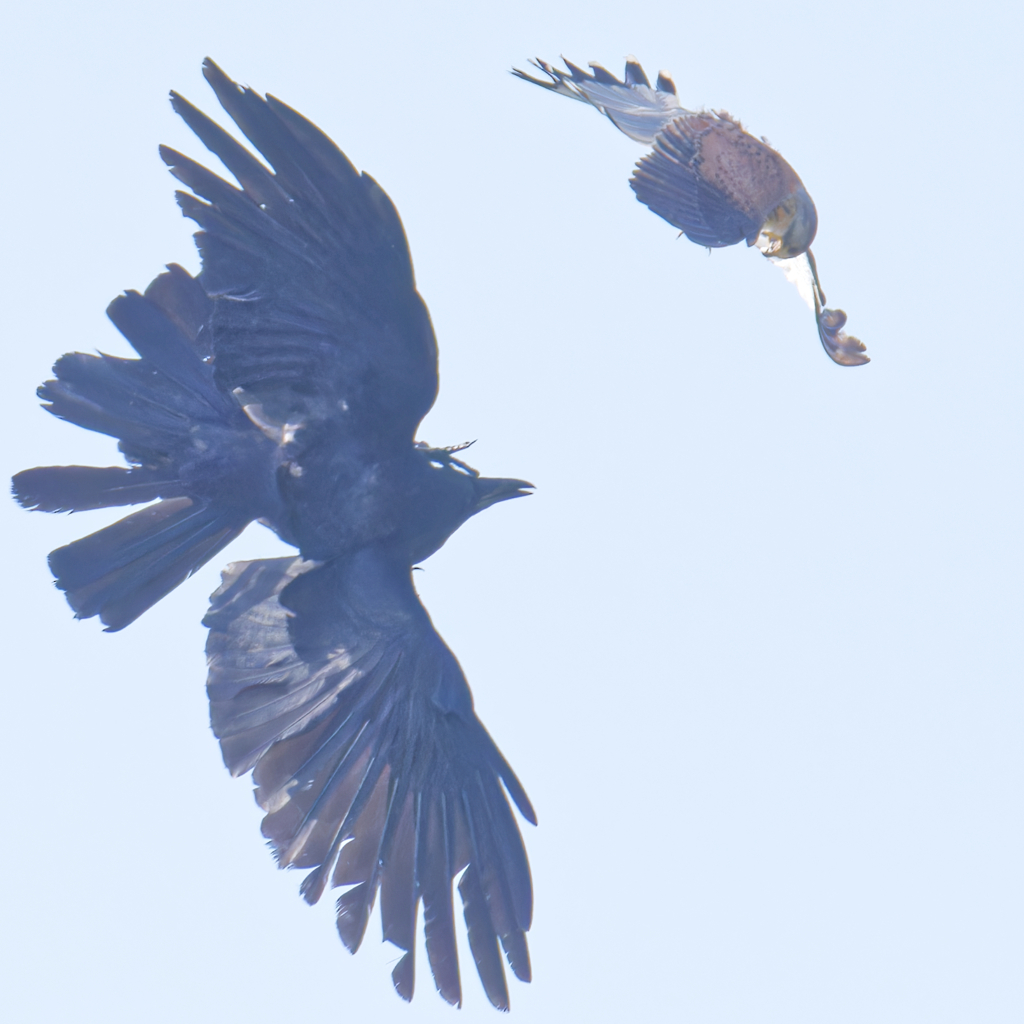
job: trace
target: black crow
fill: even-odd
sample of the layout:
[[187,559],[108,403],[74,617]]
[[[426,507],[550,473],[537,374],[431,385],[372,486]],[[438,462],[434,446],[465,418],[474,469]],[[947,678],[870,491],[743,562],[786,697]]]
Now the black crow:
[[310,869],[300,889],[314,904],[328,886],[347,887],[337,903],[337,930],[349,951],[359,947],[379,889],[384,937],[406,952],[393,971],[394,987],[405,1000],[413,997],[416,914],[421,901],[428,960],[440,994],[461,1005],[452,887],[457,874],[472,953],[489,1000],[503,1010],[509,1002],[499,943],[515,976],[528,982],[532,888],[526,853],[506,792],[527,820],[537,820],[522,786],[477,717],[464,675],[418,599],[410,573],[470,517],[493,504],[531,491],[526,481],[482,477],[448,449],[434,449],[413,439],[437,392],[437,348],[427,309],[417,291],[403,226],[388,196],[314,125],[277,99],[237,86],[209,59],[203,71],[223,107],[273,170],[175,92],[172,106],[239,182],[239,189],[177,151],[160,149],[173,174],[192,191],[176,193],[185,215],[198,223],[202,270],[196,279],[174,264],[141,294],[131,291],[112,301],[107,313],[140,358],[67,354],[39,393],[49,413],[116,438],[129,467],[46,467],[15,476],[15,496],[25,508],[57,512],[147,503],[144,509],[50,554],[50,567],[78,618],[98,615],[109,631],[126,627],[258,519],[299,550],[299,556],[234,563],[227,568],[207,616],[211,721],[233,776],[252,771],[266,835],[281,866]]

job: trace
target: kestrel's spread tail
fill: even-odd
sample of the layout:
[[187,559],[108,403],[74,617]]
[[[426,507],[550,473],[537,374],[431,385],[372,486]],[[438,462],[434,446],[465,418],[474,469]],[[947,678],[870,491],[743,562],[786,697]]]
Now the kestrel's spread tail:
[[599,65],[591,64],[592,76],[565,60],[570,72],[564,72],[539,59],[531,62],[553,80],[549,83],[515,69],[513,75],[552,91],[592,105],[605,115],[625,134],[637,142],[652,145],[661,130],[675,118],[694,113],[680,106],[672,79],[662,72],[658,75],[656,87],[652,88],[640,64],[631,56],[626,63],[625,82],[621,82]]
[[698,244],[713,248],[745,241],[787,270],[787,277],[806,283],[800,290],[815,312],[819,337],[828,355],[840,365],[860,365],[869,361],[862,343],[842,330],[847,316],[840,310],[827,310],[810,247],[817,231],[817,214],[813,201],[792,167],[764,141],[755,138],[726,112],[691,111],[680,105],[672,79],[661,71],[653,88],[638,61],[629,57],[622,82],[600,65],[590,63],[591,74],[565,60],[567,73],[539,59],[531,62],[551,80],[538,79],[514,68],[513,75],[549,90],[594,106],[631,139],[654,147],[638,162],[630,183],[639,200]]

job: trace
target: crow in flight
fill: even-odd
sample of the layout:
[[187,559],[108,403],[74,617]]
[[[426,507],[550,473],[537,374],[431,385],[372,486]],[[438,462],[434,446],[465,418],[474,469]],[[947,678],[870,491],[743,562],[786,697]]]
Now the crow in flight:
[[622,82],[598,64],[590,63],[591,75],[566,60],[567,73],[539,59],[531,62],[551,80],[545,81],[513,68],[513,75],[558,94],[592,105],[631,139],[654,147],[637,164],[630,185],[640,201],[702,247],[726,247],[744,240],[778,265],[795,285],[815,315],[820,340],[828,355],[839,365],[854,366],[869,362],[863,343],[843,331],[848,316],[841,310],[827,309],[810,247],[817,230],[817,210],[794,169],[771,146],[744,131],[741,124],[725,112],[690,111],[680,105],[672,79],[662,71],[653,89],[639,62],[629,57]]
[[437,346],[427,310],[417,291],[403,226],[388,196],[314,125],[277,99],[239,87],[208,59],[203,72],[221,104],[273,171],[185,99],[172,92],[172,107],[238,180],[239,189],[175,150],[160,149],[173,174],[192,191],[176,193],[183,213],[196,222],[203,269],[196,279],[174,264],[141,294],[130,291],[112,301],[107,314],[140,358],[67,354],[39,393],[49,413],[118,439],[129,468],[64,466],[29,469],[14,477],[15,498],[26,508],[55,512],[149,503],[117,523],[52,552],[48,564],[78,618],[98,615],[109,631],[129,625],[258,519],[299,550],[299,555],[229,565],[206,618],[211,724],[233,776],[252,771],[264,829],[280,866],[309,869],[300,889],[315,904],[327,886],[347,887],[337,904],[337,931],[350,952],[360,945],[379,889],[384,938],[405,951],[391,975],[399,995],[412,999],[417,907],[422,901],[426,949],[436,986],[446,1001],[461,1006],[452,889],[457,874],[472,955],[489,1001],[502,1010],[510,1005],[499,943],[515,976],[531,979],[526,934],[531,922],[532,890],[527,856],[506,793],[531,824],[537,820],[524,789],[477,717],[464,675],[418,599],[410,573],[472,515],[533,488],[523,480],[482,477],[448,450],[413,441],[418,424],[436,400]]

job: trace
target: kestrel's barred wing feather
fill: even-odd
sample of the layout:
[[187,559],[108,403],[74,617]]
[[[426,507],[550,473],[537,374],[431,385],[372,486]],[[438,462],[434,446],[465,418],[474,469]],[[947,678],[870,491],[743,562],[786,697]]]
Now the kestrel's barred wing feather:
[[638,142],[651,144],[665,125],[681,115],[689,113],[678,103],[674,82],[663,72],[658,75],[656,88],[651,88],[647,77],[639,63],[632,57],[627,61],[624,81],[620,81],[602,66],[591,63],[592,74],[588,73],[568,61],[564,61],[569,71],[565,72],[538,58],[530,62],[552,80],[546,82],[517,69],[512,72],[517,77],[557,93],[592,105],[605,115],[626,135]]
[[353,952],[359,947],[379,888],[384,938],[406,952],[392,973],[396,989],[407,1000],[413,994],[416,911],[422,900],[428,960],[440,994],[452,1005],[462,1002],[454,932],[452,880],[464,870],[459,886],[473,956],[489,1000],[501,1010],[509,1006],[499,942],[516,977],[529,981],[530,969],[525,934],[531,923],[532,890],[525,850],[504,791],[531,823],[536,818],[520,783],[473,712],[471,695],[458,663],[437,634],[414,592],[408,568],[370,549],[354,557],[318,566],[289,557],[230,565],[207,615],[211,721],[232,775],[253,771],[257,800],[267,813],[262,826],[281,866],[311,869],[300,889],[311,904],[330,886],[349,886],[337,902],[337,925],[342,942]]
[[201,285],[215,302],[210,325],[217,383],[227,392],[239,389],[271,418],[362,439],[379,449],[408,443],[437,394],[437,349],[427,310],[415,287],[411,260],[401,221],[390,199],[370,176],[358,173],[334,143],[309,121],[277,99],[237,86],[208,58],[203,72],[227,113],[271,166],[272,171],[202,112],[173,92],[173,108],[239,181],[239,189],[183,155],[163,146],[161,156],[192,193],[177,193],[183,212],[201,226],[196,238],[202,257]]
[[671,121],[655,138],[653,151],[638,162],[629,184],[640,202],[681,231],[694,243],[708,247],[726,247],[757,236],[761,221],[733,203],[695,170],[699,156],[700,136],[710,123],[716,125],[721,120],[714,115],[696,115]]
[[701,134],[720,120],[715,114],[697,114],[680,106],[672,80],[661,72],[654,90],[640,64],[632,56],[627,62],[623,82],[599,65],[592,63],[590,74],[565,59],[567,73],[539,59],[531,62],[551,79],[548,83],[514,69],[514,75],[555,92],[593,105],[634,141],[654,146],[653,151],[639,162],[630,183],[639,200],[698,244],[711,247],[727,246],[757,235],[761,220],[754,223],[749,211],[737,208],[698,174]]

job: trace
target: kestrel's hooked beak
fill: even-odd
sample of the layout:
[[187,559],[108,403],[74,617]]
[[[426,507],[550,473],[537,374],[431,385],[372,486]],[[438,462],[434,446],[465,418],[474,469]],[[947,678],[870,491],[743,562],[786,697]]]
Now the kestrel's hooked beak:
[[813,241],[817,231],[817,217],[815,205],[805,189],[801,185],[795,192],[780,203],[764,222],[753,244],[767,257],[789,259],[805,253]]

